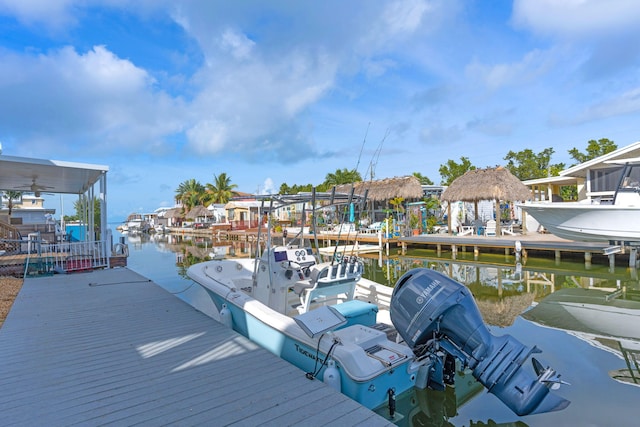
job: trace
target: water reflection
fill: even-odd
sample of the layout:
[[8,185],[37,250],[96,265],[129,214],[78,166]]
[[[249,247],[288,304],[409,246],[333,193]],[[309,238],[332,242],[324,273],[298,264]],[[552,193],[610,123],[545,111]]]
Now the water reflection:
[[546,297],[530,310],[522,314],[524,318],[543,326],[561,329],[569,332],[594,346],[613,353],[625,360],[626,368],[616,370],[609,372],[610,376],[617,381],[640,386],[640,290],[630,289],[624,284],[620,289],[597,289],[573,288],[561,289]]
[[[398,278],[411,268],[424,267],[438,270],[466,286],[472,291],[485,322],[499,329],[498,335],[508,333],[523,341],[539,345],[544,351],[543,356],[552,359],[552,364],[572,386],[562,389],[562,395],[573,402],[565,411],[522,418],[518,418],[498,404],[463,370],[458,369],[455,388],[442,392],[415,390],[397,397],[398,414],[393,421],[397,425],[427,426],[467,425],[471,426],[602,425],[636,425],[633,410],[640,398],[640,285],[635,275],[626,269],[617,269],[612,274],[607,266],[593,265],[588,268],[581,262],[529,258],[520,262],[512,255],[481,254],[477,260],[471,254],[458,253],[457,260],[437,255],[435,251],[415,250],[404,256],[383,257],[379,254],[365,255],[365,277],[392,287]],[[255,242],[229,241],[183,235],[127,236],[130,249],[129,267],[168,289],[188,286],[185,272],[189,266],[201,261],[218,257],[250,257],[255,249]],[[603,407],[619,408],[611,413],[597,409]]]

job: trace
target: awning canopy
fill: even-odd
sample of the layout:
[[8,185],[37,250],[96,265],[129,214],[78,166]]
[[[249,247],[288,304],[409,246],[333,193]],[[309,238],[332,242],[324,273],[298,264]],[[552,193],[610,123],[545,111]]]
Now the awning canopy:
[[83,194],[98,181],[108,170],[108,166],[52,160],[35,159],[0,155],[0,190],[31,192],[46,192],[66,194]]

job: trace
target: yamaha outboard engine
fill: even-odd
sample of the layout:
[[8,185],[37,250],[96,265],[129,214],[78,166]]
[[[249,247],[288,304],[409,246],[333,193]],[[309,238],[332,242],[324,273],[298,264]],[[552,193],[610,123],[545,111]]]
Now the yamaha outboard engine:
[[[395,286],[391,301],[391,319],[398,332],[419,358],[444,353],[459,359],[471,369],[474,377],[518,415],[524,415],[564,409],[570,402],[551,393],[550,389],[556,389],[563,383],[553,369],[544,367],[537,359],[531,358],[536,376],[524,369],[523,364],[532,353],[541,353],[537,347],[529,348],[509,335],[495,336],[490,333],[483,321],[471,292],[464,286],[434,270],[419,268],[411,270],[401,277]],[[437,383],[443,376],[442,372],[434,371]]]

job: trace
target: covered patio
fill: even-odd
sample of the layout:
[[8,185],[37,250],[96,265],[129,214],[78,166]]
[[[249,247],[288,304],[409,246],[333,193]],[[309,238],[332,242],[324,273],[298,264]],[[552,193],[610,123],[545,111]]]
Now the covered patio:
[[[43,193],[77,195],[80,208],[79,216],[81,220],[77,228],[74,241],[70,241],[65,230],[57,230],[44,238],[40,231],[29,232],[26,236],[12,224],[9,215],[0,215],[0,263],[5,264],[22,260],[24,264],[24,274],[63,272],[96,268],[109,266],[112,238],[107,226],[107,166],[100,165],[8,156],[0,154],[0,191],[24,192],[32,193],[38,198]],[[96,200],[99,207],[99,223],[96,223]]]
[[[474,203],[475,220],[478,221],[478,202],[485,200],[494,202],[494,218],[481,226],[485,229],[483,235],[502,236],[503,232],[501,222],[500,201],[526,201],[532,198],[531,192],[520,180],[504,167],[477,169],[469,171],[454,180],[442,194],[441,200],[448,202],[448,226],[449,234],[453,234],[452,225],[452,219],[451,204],[460,201]],[[470,225],[473,229],[473,235],[477,232],[478,225]],[[491,226],[491,232],[487,232]]]

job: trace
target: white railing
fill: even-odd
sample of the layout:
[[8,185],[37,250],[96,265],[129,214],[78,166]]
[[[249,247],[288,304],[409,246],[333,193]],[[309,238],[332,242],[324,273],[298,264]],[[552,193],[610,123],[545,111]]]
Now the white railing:
[[107,250],[107,243],[104,241],[95,241],[91,242],[65,242],[53,244],[41,244],[39,250],[35,253],[31,252],[31,257],[35,257],[46,258],[52,262],[54,270],[58,272],[67,272],[87,270],[108,267],[110,250]]

